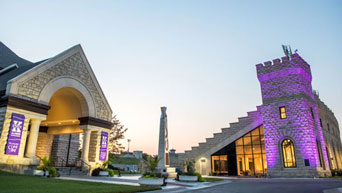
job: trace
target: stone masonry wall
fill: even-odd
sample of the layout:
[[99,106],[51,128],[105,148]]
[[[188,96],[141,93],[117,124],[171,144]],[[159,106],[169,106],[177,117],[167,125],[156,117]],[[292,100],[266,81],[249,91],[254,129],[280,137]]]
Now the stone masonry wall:
[[[261,87],[263,103],[262,110],[264,131],[265,135],[265,145],[268,170],[268,176],[274,177],[278,176],[301,177],[309,177],[321,175],[329,175],[329,169],[327,155],[322,130],[319,124],[317,105],[314,100],[311,83],[312,78],[311,75],[310,66],[297,54],[292,54],[290,61],[286,56],[281,59],[276,59],[271,62],[265,62],[264,65],[260,64],[257,65],[257,72]],[[291,139],[294,143],[296,163],[296,168],[284,168],[283,161],[283,157],[281,147],[281,142],[285,139]],[[319,158],[316,140],[321,144],[326,170],[320,167]],[[279,108],[285,105],[286,113],[286,118],[281,120]],[[309,159],[310,166],[304,166],[304,159]]]
[[318,95],[315,95],[315,98],[318,105],[319,116],[320,120],[326,145],[328,152],[327,152],[331,169],[342,169],[342,147],[341,142],[339,125],[336,118],[334,114],[320,99]]
[[18,94],[25,97],[29,97],[33,99],[38,99],[40,93],[46,84],[53,79],[59,76],[70,76],[79,80],[88,88],[93,97],[95,104],[96,113],[96,117],[101,119],[108,120],[110,116],[110,110],[106,106],[104,100],[99,93],[81,57],[80,53],[77,53],[50,68],[27,81],[26,81],[19,85],[19,89]]
[[37,144],[36,151],[36,155],[40,157],[41,158],[45,157],[49,158],[50,156],[52,145],[53,140],[54,136],[46,133],[44,132],[39,132]]

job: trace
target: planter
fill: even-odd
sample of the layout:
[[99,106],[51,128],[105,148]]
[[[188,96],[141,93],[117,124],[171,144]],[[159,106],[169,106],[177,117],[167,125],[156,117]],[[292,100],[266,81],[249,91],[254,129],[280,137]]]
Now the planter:
[[99,174],[99,176],[109,176],[109,175],[108,171],[100,171]]
[[34,176],[48,176],[49,174],[49,172],[47,171],[44,172],[43,170],[34,170],[33,173]]
[[191,176],[183,175],[179,175],[179,181],[190,182],[197,182],[198,181],[198,177],[196,176]]
[[164,179],[162,178],[144,178],[140,177],[138,180],[138,182],[140,185],[153,186],[159,186],[163,185],[164,181]]

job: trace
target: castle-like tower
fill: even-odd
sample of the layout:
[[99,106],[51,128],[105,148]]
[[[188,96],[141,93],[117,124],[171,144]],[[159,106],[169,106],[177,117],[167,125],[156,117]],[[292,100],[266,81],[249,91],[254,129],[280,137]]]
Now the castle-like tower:
[[266,156],[268,169],[267,174],[270,177],[284,176],[293,177],[313,177],[330,175],[330,171],[328,161],[325,144],[319,118],[318,111],[311,85],[312,77],[309,64],[305,61],[296,53],[289,56],[282,57],[282,58],[256,65],[258,78],[261,86],[262,98],[263,102],[262,109]]

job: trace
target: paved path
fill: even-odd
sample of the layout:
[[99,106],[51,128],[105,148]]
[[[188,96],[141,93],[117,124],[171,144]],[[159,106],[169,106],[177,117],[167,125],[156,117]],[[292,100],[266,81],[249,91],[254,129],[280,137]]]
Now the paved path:
[[206,188],[194,190],[187,190],[181,192],[200,193],[255,193],[324,193],[339,193],[339,191],[342,193],[342,180],[338,179],[276,179],[237,179],[235,180],[231,180],[231,183],[226,183]]

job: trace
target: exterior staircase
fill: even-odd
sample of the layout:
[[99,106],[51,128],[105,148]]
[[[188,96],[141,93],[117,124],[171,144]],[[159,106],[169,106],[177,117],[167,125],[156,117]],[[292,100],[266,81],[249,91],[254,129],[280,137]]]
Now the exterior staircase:
[[81,168],[77,167],[56,167],[57,171],[57,173],[61,176],[83,176],[88,175],[89,171],[87,170],[82,170]]
[[[226,128],[222,128],[220,133],[213,133],[213,137],[208,138],[207,137],[205,142],[202,142],[197,146],[192,147],[191,150],[186,150],[183,156],[183,160],[190,159],[194,159],[199,156],[202,155],[207,152],[215,146],[219,144],[223,141],[229,138],[238,133],[242,129],[246,130],[246,127],[248,127],[253,123],[254,123],[259,120],[260,124],[262,124],[261,106],[257,106],[257,110],[255,111],[248,112],[246,117],[242,117],[238,118],[238,122],[236,122],[230,123],[230,126]],[[239,136],[235,136],[235,140],[247,133],[256,128],[249,128],[251,129],[244,133]],[[256,125],[259,126],[261,125]]]

